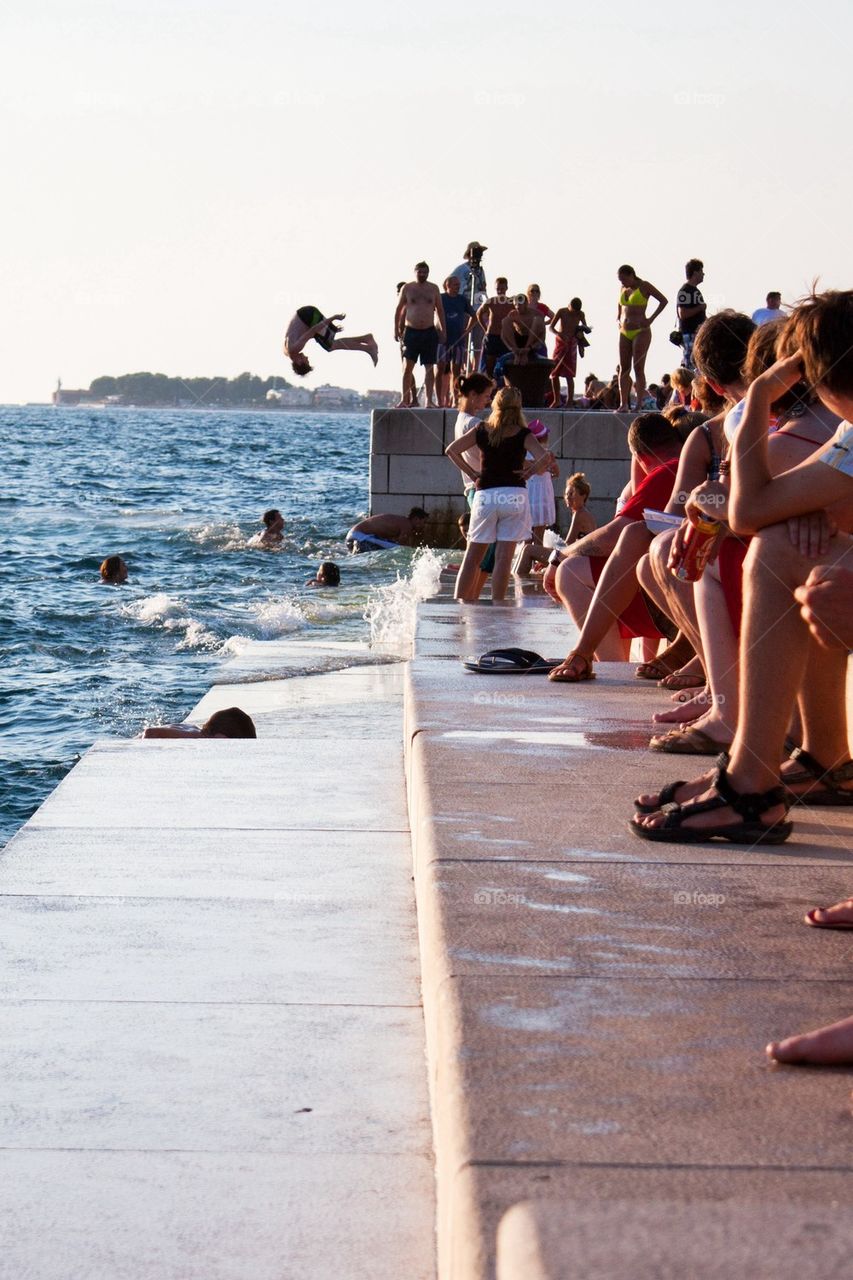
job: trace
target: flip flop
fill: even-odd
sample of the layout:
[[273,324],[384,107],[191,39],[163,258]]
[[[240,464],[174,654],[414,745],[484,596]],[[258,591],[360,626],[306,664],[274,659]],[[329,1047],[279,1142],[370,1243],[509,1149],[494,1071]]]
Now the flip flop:
[[716,756],[728,751],[731,745],[714,740],[699,728],[681,730],[676,729],[662,735],[652,737],[649,744],[650,749],[661,753]]
[[480,674],[547,674],[560,664],[560,660],[546,660],[535,652],[517,648],[507,648],[487,652],[477,659],[464,660],[463,665],[467,670]]

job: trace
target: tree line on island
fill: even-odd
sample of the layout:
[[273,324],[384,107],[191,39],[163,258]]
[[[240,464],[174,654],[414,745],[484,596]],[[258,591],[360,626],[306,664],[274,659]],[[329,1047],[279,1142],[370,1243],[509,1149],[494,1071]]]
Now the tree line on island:
[[171,377],[161,373],[138,372],[115,377],[106,375],[95,378],[88,389],[94,399],[104,400],[119,397],[123,403],[139,406],[153,406],[197,404],[236,406],[258,406],[266,404],[269,391],[278,392],[292,387],[283,377],[268,377],[263,379],[246,371],[234,378],[220,377]]

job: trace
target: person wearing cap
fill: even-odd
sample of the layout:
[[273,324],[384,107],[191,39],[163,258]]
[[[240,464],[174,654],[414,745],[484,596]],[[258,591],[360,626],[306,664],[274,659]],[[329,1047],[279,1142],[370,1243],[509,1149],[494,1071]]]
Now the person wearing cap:
[[[469,302],[476,312],[487,300],[488,295],[485,271],[481,264],[482,254],[488,249],[478,241],[474,240],[467,245],[463,257],[463,262],[450,273],[459,280],[461,295]],[[484,329],[476,322],[469,333],[469,344],[467,371],[471,372],[480,368],[484,336]]]

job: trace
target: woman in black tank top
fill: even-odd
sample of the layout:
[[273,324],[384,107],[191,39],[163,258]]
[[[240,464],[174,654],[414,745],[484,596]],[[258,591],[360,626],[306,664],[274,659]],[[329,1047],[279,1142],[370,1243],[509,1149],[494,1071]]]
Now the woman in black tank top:
[[[472,507],[466,554],[458,574],[455,594],[457,599],[468,601],[476,599],[475,584],[484,548],[496,543],[495,563],[492,575],[492,601],[499,602],[505,598],[515,546],[530,537],[530,521],[526,490],[526,475],[546,468],[554,458],[528,429],[522,411],[521,394],[516,388],[504,387],[495,396],[491,415],[486,423],[477,425],[449,445],[445,453],[464,474],[474,481],[476,491]],[[479,471],[475,471],[464,458],[465,451],[476,446],[479,450],[481,462]],[[533,461],[525,461],[525,453],[530,453]]]

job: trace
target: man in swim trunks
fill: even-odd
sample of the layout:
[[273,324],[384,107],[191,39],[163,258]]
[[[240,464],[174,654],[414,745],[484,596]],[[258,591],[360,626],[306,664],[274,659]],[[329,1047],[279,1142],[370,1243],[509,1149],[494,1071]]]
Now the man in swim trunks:
[[402,341],[404,364],[401,399],[397,407],[413,407],[417,402],[414,372],[415,365],[419,360],[425,370],[425,386],[427,407],[438,407],[435,397],[435,367],[437,362],[439,341],[445,344],[447,339],[445,317],[440,292],[437,286],[428,280],[429,266],[424,261],[415,265],[416,278],[401,289],[395,316],[395,341]]
[[[633,367],[637,408],[642,404],[646,394],[645,361],[651,341],[651,324],[667,304],[668,299],[649,282],[640,279],[631,265],[623,265],[618,270],[617,275],[621,286],[617,316],[619,327],[619,383],[620,395],[619,412],[630,412],[630,396]],[[659,304],[651,315],[646,316],[646,308],[650,298],[655,298]]]
[[303,349],[313,339],[324,351],[347,350],[365,351],[376,366],[378,358],[378,347],[372,333],[349,338],[340,338],[336,336],[341,330],[334,322],[346,318],[343,312],[327,318],[314,306],[301,306],[288,324],[284,341],[284,354],[290,359],[293,370],[298,376],[305,376],[313,369]]
[[550,377],[552,392],[553,406],[558,409],[561,405],[560,379],[565,377],[567,385],[567,408],[571,408],[574,400],[574,381],[577,369],[578,343],[578,334],[587,328],[581,298],[572,298],[568,307],[561,308],[554,314],[549,327],[557,336],[553,355],[554,363]]
[[508,281],[503,277],[498,277],[495,282],[496,294],[480,306],[477,312],[477,320],[485,333],[483,352],[484,371],[490,376],[494,375],[495,364],[503,356],[507,355],[508,349],[501,335],[503,322],[514,308],[515,301],[507,297]]
[[447,408],[453,405],[453,383],[462,374],[466,359],[467,337],[476,320],[476,314],[470,303],[461,293],[459,280],[456,275],[451,275],[444,282],[445,291],[441,296],[446,322],[446,342],[438,348],[438,404]]
[[348,532],[345,539],[347,548],[352,554],[363,552],[392,548],[398,546],[412,546],[421,544],[424,525],[428,518],[426,511],[418,507],[413,507],[407,517],[390,514],[382,514],[369,517],[355,524]]
[[519,293],[512,310],[503,320],[501,331],[501,338],[508,352],[496,362],[494,373],[496,379],[499,383],[503,380],[506,367],[511,364],[524,365],[541,361],[542,357],[536,353],[545,343],[546,332],[545,319],[539,310],[532,306],[527,296]]

